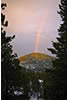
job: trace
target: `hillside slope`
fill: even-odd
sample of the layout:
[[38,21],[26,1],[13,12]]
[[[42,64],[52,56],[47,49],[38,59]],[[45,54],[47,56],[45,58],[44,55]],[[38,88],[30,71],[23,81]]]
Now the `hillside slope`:
[[53,57],[45,54],[39,53],[32,53],[27,55],[26,55],[19,58],[18,60],[21,61],[26,61],[30,59],[30,58],[35,59],[40,61],[48,59],[53,59]]
[[46,68],[48,68],[52,67],[52,60],[55,59],[51,56],[40,53],[32,53],[21,57],[18,59],[20,62],[20,64],[21,66],[26,68],[26,70],[32,70],[30,71],[40,72],[45,71]]

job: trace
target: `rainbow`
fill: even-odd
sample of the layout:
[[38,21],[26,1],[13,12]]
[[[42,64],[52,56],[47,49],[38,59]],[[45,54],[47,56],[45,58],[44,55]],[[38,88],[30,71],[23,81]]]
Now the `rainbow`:
[[38,29],[36,36],[35,44],[34,49],[34,53],[37,53],[38,46],[40,37],[40,33],[41,33],[44,22],[44,17],[43,19],[44,15],[41,19],[39,28]]

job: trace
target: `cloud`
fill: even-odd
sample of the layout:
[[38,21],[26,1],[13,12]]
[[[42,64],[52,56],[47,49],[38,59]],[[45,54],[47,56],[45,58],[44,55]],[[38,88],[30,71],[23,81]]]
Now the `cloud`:
[[[9,25],[7,29],[9,35],[15,34],[16,36],[15,40],[12,42],[14,47],[14,51],[18,53],[19,57],[20,55],[24,55],[24,52],[28,53],[32,51],[33,53],[33,50],[36,38],[36,35],[40,26],[41,20],[43,21],[43,25],[40,27],[42,27],[40,35],[39,48],[37,49],[41,52],[44,52],[44,48],[48,49],[47,48],[49,45],[49,47],[51,46],[51,42],[49,41],[55,40],[56,37],[58,32],[57,33],[57,29],[60,23],[60,19],[58,13],[57,15],[59,0],[8,0],[6,1],[8,5],[8,6],[5,11],[6,17],[8,19]],[[1,0],[4,1],[6,0]],[[47,53],[47,50],[46,51]]]

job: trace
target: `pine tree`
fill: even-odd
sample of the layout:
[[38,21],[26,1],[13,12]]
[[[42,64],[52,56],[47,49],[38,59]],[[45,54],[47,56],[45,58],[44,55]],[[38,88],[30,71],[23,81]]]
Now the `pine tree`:
[[50,100],[66,100],[67,98],[67,0],[61,0],[61,2],[59,6],[60,10],[58,13],[60,14],[62,20],[62,24],[61,24],[59,29],[58,30],[59,35],[56,39],[58,40],[55,42],[53,42],[53,48],[51,48],[47,49],[53,53],[51,54],[55,54],[56,56],[56,58],[53,62],[53,68],[54,66],[56,70],[53,72],[51,72],[52,76],[53,76],[52,87],[49,89],[47,90],[50,91],[49,95],[51,92],[52,95]]
[[[9,36],[6,36],[6,31],[4,31],[4,27],[7,27],[8,25],[8,21],[5,20],[5,16],[2,12],[1,14],[1,67],[2,65],[1,70],[1,92],[2,100],[6,99],[6,100],[8,99],[4,97],[7,97],[9,95],[14,95],[14,90],[18,88],[19,88],[20,82],[19,83],[20,77],[20,72],[21,66],[20,68],[19,62],[17,58],[17,55],[15,54],[13,54],[12,45],[9,43],[14,39],[15,35],[11,36],[13,37]],[[2,3],[1,6],[2,10],[4,10],[7,5],[8,4]]]
[[63,66],[61,67],[67,66],[67,0],[61,0],[61,4],[59,5],[60,9],[60,12],[57,12],[60,14],[62,21],[62,25],[61,23],[59,30],[58,28],[59,36],[58,38],[57,36],[57,42],[53,42],[53,46],[54,48],[47,49],[49,50],[53,53],[51,54],[56,54],[56,59],[54,63],[53,63],[55,68],[56,66],[57,68],[57,63],[59,66],[59,67]]

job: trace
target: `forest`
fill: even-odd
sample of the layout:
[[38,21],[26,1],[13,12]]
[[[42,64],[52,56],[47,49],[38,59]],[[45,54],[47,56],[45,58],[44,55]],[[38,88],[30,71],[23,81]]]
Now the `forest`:
[[[62,24],[61,22],[60,26],[58,30],[58,33],[59,37],[56,37],[57,41],[56,42],[52,41],[53,48],[46,48],[53,54],[57,56],[52,61],[52,67],[48,68],[45,68],[45,71],[43,66],[43,68],[42,71],[34,71],[29,69],[28,71],[23,63],[24,67],[22,67],[19,60],[18,59],[17,54],[13,52],[13,45],[12,47],[11,42],[15,37],[15,35],[11,36],[7,36],[7,32],[5,31],[5,27],[8,27],[8,22],[10,22],[6,20],[6,15],[4,15],[3,11],[1,14],[1,100],[32,100],[31,96],[32,97],[33,95],[33,98],[37,97],[37,100],[67,100],[67,0],[60,0],[60,4],[57,6],[59,6],[59,10],[58,15],[59,13],[61,18]],[[1,8],[2,12],[7,6],[7,4],[5,3],[1,3]],[[33,62],[33,64],[37,63],[42,69],[43,63],[39,62],[36,62],[34,59]]]

